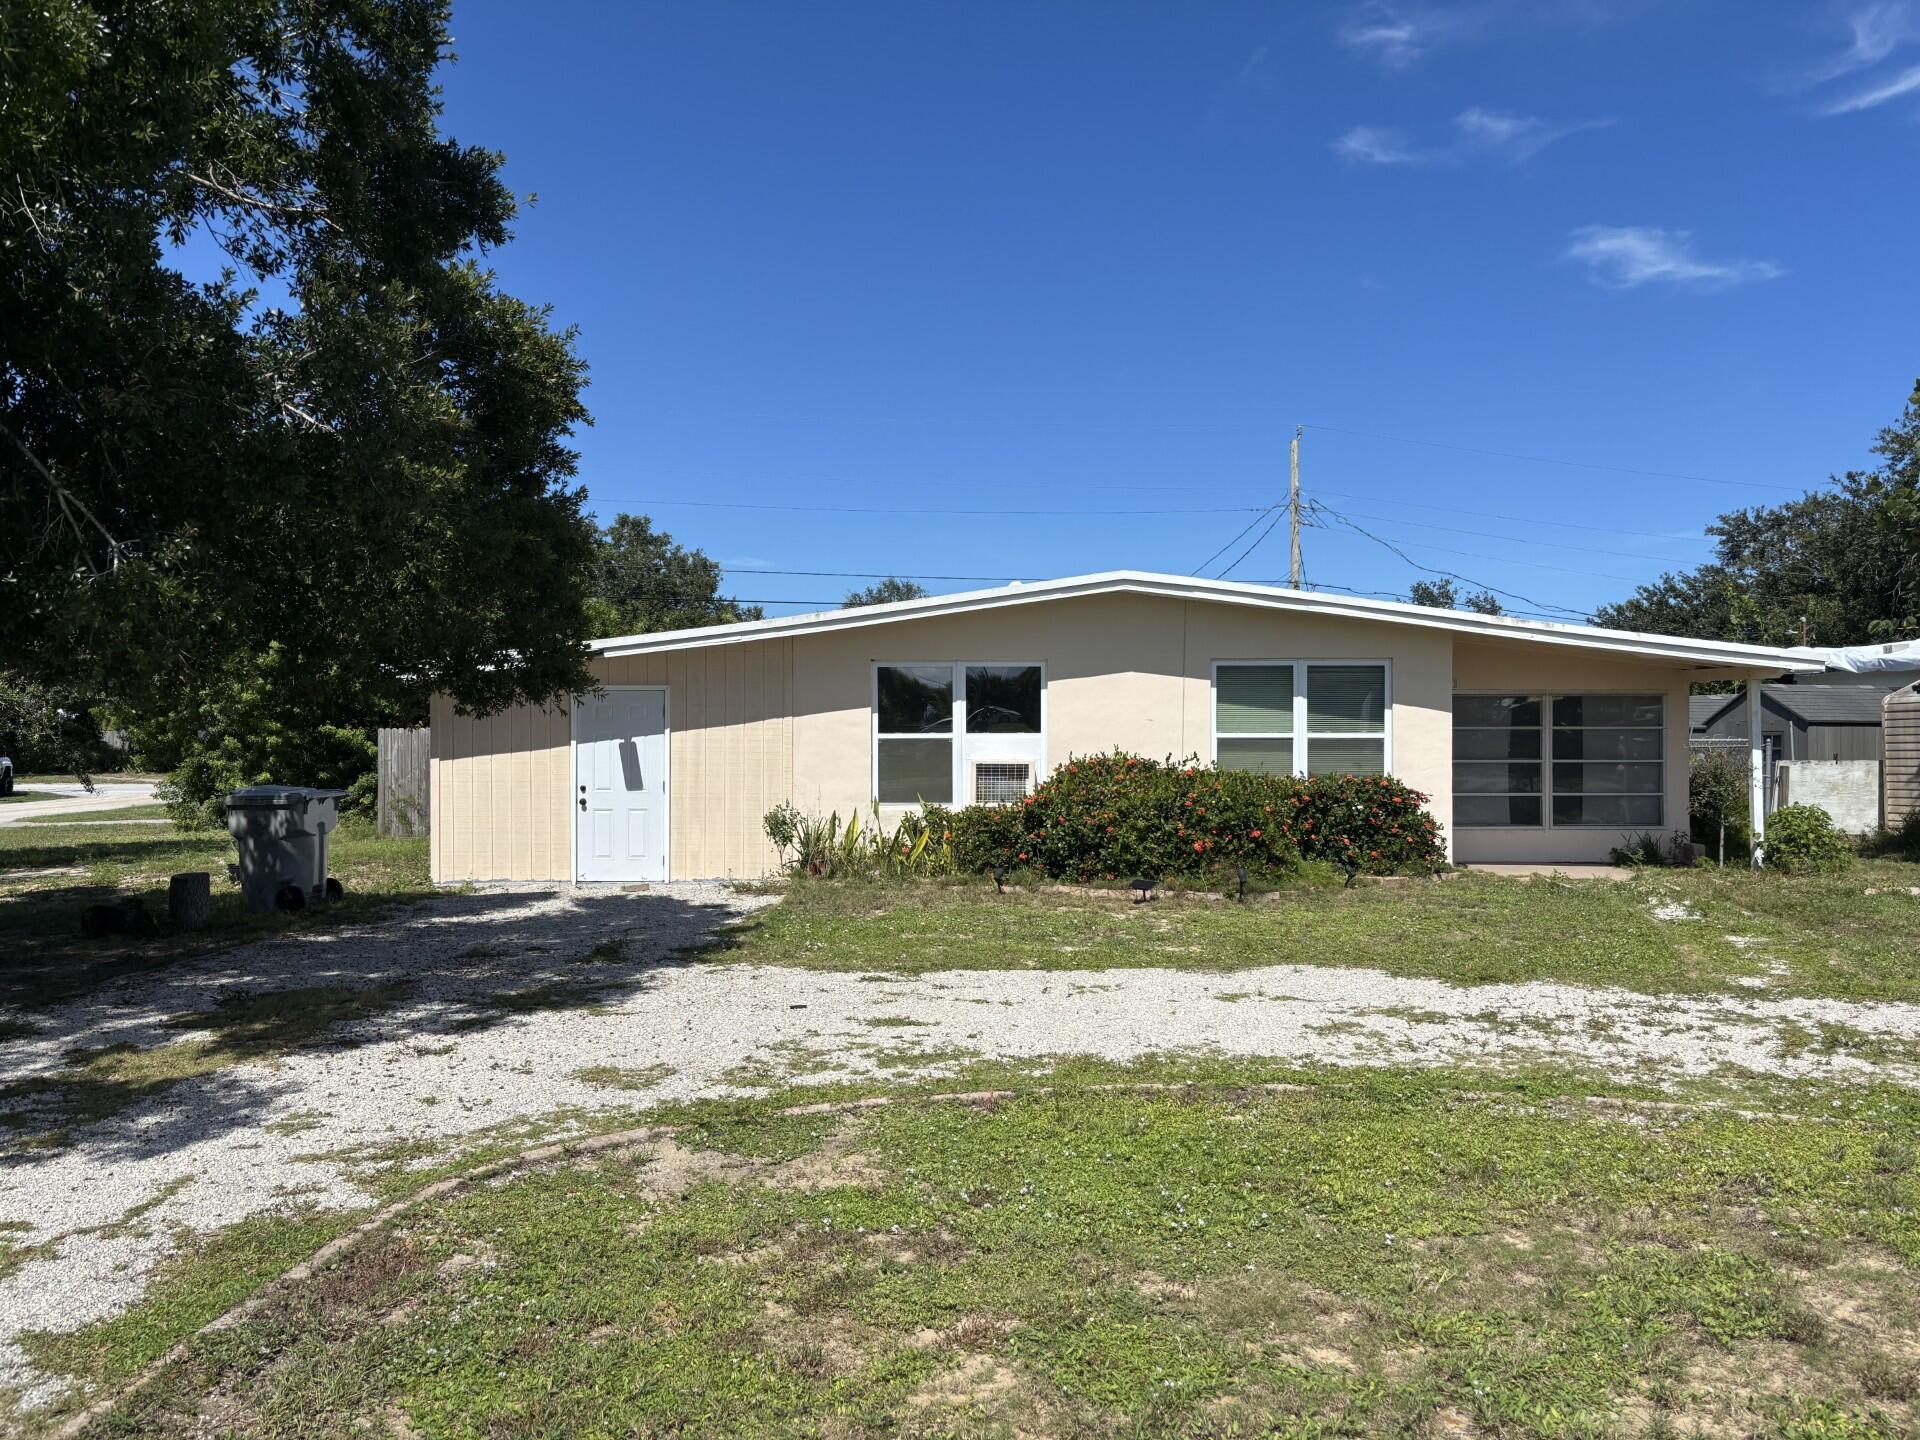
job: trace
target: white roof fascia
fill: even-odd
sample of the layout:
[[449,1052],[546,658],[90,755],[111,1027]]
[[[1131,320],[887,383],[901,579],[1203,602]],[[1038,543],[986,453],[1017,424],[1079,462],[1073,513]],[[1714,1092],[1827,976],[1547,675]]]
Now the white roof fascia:
[[1280,587],[1128,571],[1117,571],[733,624],[616,637],[589,642],[590,653],[610,658],[733,644],[869,627],[989,609],[1111,593],[1136,593],[1350,619],[1402,624],[1485,639],[1585,649],[1704,666],[1748,669],[1765,673],[1817,672],[1826,664],[1803,651],[1437,609],[1405,603],[1291,590]]

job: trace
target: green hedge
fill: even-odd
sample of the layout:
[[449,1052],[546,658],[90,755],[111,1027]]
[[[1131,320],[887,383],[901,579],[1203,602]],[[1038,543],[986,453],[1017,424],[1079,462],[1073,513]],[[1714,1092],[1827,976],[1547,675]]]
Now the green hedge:
[[1302,858],[1352,864],[1369,873],[1434,870],[1445,862],[1437,824],[1423,808],[1425,797],[1389,776],[1325,776],[1305,780],[1115,754],[1074,759],[1057,769],[1021,805],[967,808],[928,816],[939,834],[951,830],[955,868],[971,871],[1032,869],[1055,879],[1084,882],[1217,874],[1245,865],[1251,876],[1269,876],[1294,869]]

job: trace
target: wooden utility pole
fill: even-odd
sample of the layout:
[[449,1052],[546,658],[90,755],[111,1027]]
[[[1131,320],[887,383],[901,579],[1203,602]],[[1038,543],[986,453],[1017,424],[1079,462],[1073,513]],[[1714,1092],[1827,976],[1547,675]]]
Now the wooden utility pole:
[[1297,590],[1302,587],[1301,521],[1300,500],[1300,441],[1303,427],[1297,426],[1290,448],[1290,479],[1289,502],[1290,534],[1290,588]]

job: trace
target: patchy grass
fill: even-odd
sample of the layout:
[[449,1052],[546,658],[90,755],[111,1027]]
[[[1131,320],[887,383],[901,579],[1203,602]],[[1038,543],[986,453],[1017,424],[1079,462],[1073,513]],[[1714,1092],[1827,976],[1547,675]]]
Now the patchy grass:
[[[379,839],[365,822],[349,821],[330,840],[330,869],[343,881],[347,897],[333,905],[311,906],[294,916],[247,914],[225,868],[234,858],[233,841],[222,831],[183,831],[171,825],[25,825],[0,827],[0,951],[10,962],[0,970],[0,1006],[25,1012],[71,1000],[124,975],[163,967],[177,959],[279,934],[306,932],[366,919],[399,902],[431,895],[426,839]],[[137,895],[164,926],[168,876],[187,871],[207,871],[212,879],[212,911],[208,930],[143,939],[118,936],[89,941],[79,933],[79,918],[88,905]]]
[[676,1074],[673,1068],[662,1063],[641,1067],[627,1067],[604,1065],[584,1067],[573,1072],[571,1078],[596,1087],[623,1090],[644,1090],[653,1088]]
[[395,984],[356,989],[339,986],[302,988],[231,996],[210,1009],[176,1016],[167,1023],[173,1028],[201,1033],[194,1038],[143,1048],[125,1044],[69,1050],[65,1070],[0,1084],[0,1130],[17,1132],[6,1149],[41,1149],[65,1144],[73,1128],[98,1122],[150,1098],[174,1084],[235,1065],[272,1059],[315,1041],[335,1025],[384,1012],[404,1000],[409,987]]
[[[322,1414],[343,1433],[808,1435],[947,1435],[1740,1435],[1888,1437],[1913,1433],[1920,1322],[1920,1181],[1900,1140],[1920,1121],[1920,1101],[1900,1091],[1778,1089],[1743,1096],[1780,1114],[1638,1105],[1562,1076],[1521,1080],[1381,1072],[1312,1077],[1285,1091],[1256,1088],[1271,1067],[1210,1060],[1157,1067],[1206,1082],[1168,1090],[1092,1090],[1078,1081],[1127,1074],[1084,1064],[1055,1074],[1056,1089],[972,1106],[917,1098],[851,1115],[779,1115],[770,1101],[682,1107],[678,1143],[542,1170],[436,1202],[256,1318],[193,1345],[191,1360],[112,1418],[120,1432],[187,1433],[214,1416],[222,1432],[299,1436]],[[86,1379],[116,1378],[341,1227],[340,1217],[294,1216],[217,1235],[171,1267],[140,1309],[78,1335],[30,1341],[37,1362]]]
[[[1167,896],[1148,905],[1029,889],[999,894],[984,886],[794,883],[780,904],[734,926],[720,960],[906,977],[943,969],[1167,967],[1231,972],[1265,965],[1370,966],[1393,973],[1475,984],[1545,979],[1654,992],[1749,992],[1756,981],[1772,993],[1920,1002],[1920,905],[1903,887],[1920,880],[1920,866],[1872,860],[1839,877],[1709,870],[1650,871],[1626,883],[1527,881],[1469,874],[1442,882],[1293,892],[1284,903],[1253,906]],[[1655,919],[1655,905],[1680,900],[1701,919]]]

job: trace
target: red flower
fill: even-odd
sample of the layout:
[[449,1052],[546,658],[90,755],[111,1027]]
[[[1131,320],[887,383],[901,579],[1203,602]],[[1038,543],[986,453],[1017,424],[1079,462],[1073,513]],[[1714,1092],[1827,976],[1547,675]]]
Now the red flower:
[[1196,840],[1193,845],[1193,849],[1197,852],[1203,852],[1206,842],[1203,840]]
[[1028,852],[1019,852],[1018,858],[1023,861],[1027,860],[1029,857]]
[[1259,829],[1255,829],[1250,832],[1252,839],[1258,839],[1262,837],[1263,831]]

